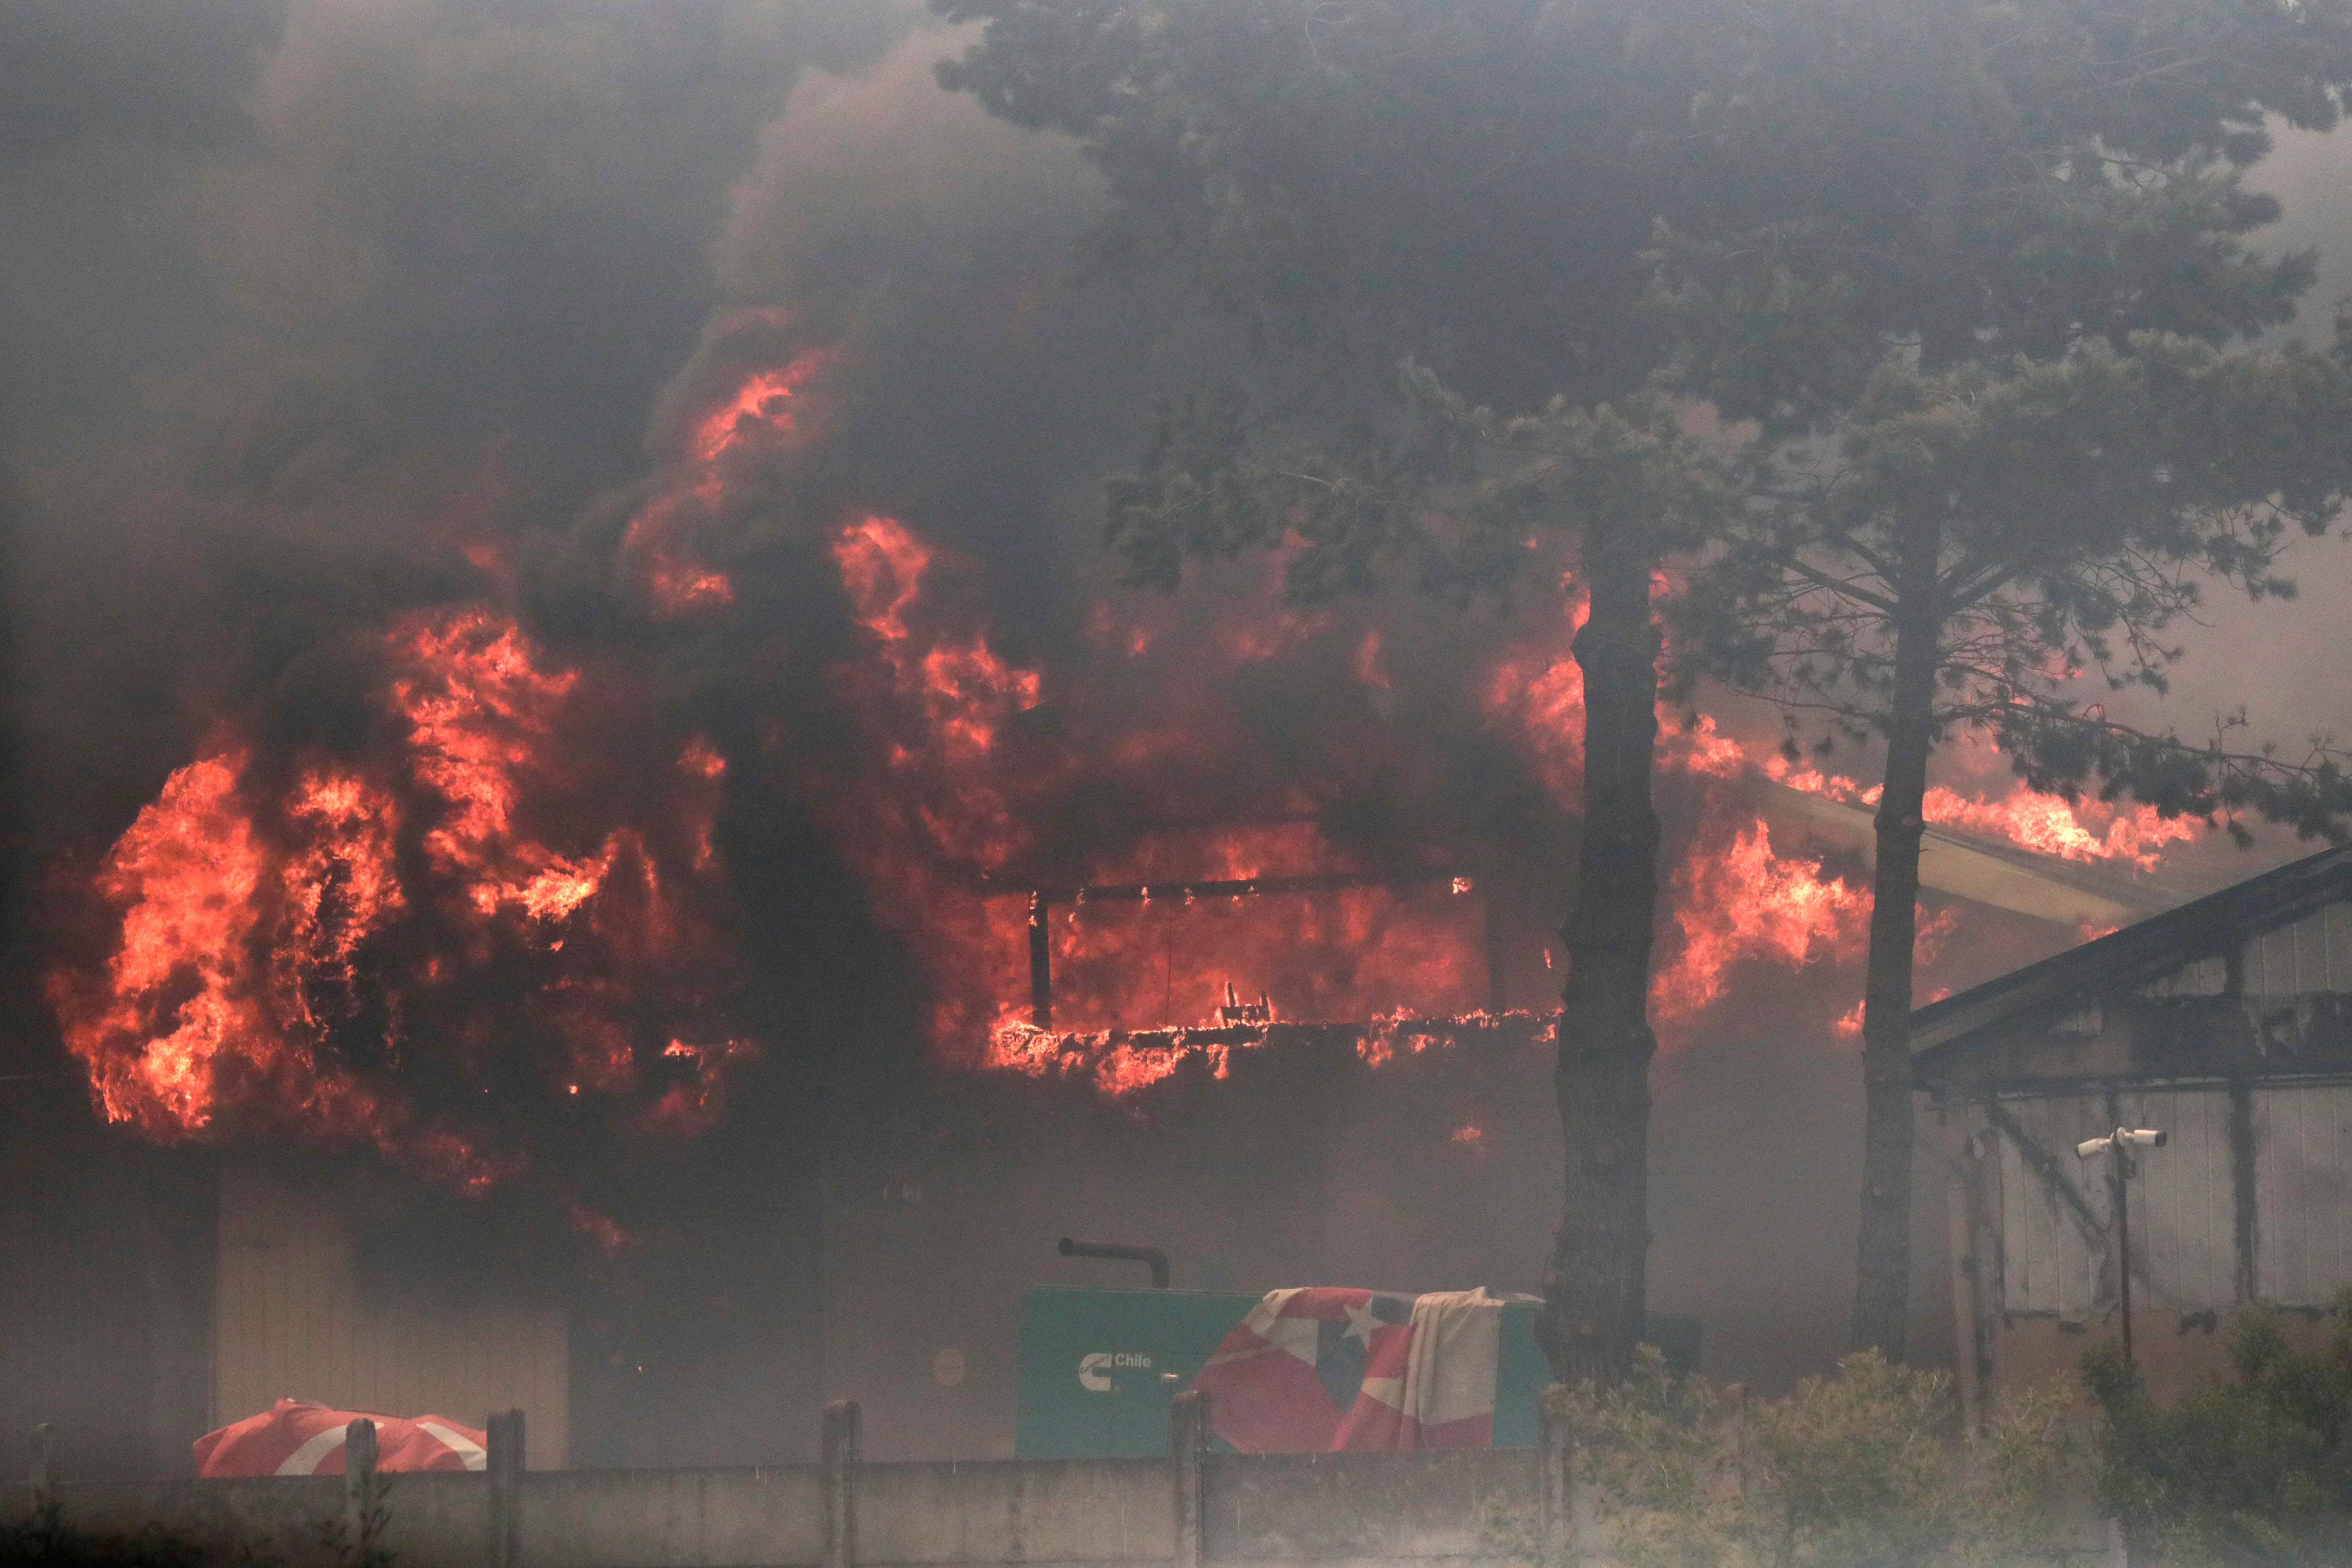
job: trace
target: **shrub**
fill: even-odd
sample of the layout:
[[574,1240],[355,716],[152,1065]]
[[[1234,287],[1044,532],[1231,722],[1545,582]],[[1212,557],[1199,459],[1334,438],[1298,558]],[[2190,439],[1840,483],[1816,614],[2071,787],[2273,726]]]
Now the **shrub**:
[[1669,1373],[1652,1351],[1626,1384],[1567,1394],[1566,1413],[1578,1430],[1580,1479],[1600,1490],[1612,1554],[1630,1568],[1917,1568],[2009,1559],[2029,1551],[2042,1537],[2044,1495],[2056,1483],[2069,1451],[2060,1426],[2066,1399],[2057,1391],[2011,1400],[2007,1413],[1973,1444],[1943,1436],[1953,1416],[1948,1377],[1891,1364],[1874,1351],[1847,1357],[1832,1376],[1805,1380],[1786,1398],[1752,1401]]
[[2206,1383],[2165,1409],[2152,1404],[2137,1370],[2110,1342],[2084,1356],[2084,1375],[2104,1415],[2097,1485],[2101,1503],[2121,1523],[2136,1564],[2249,1564],[2286,1568],[2352,1563],[2352,1288],[2338,1295],[2326,1341],[2313,1352],[2293,1351],[2274,1313],[2257,1307],[2232,1319],[2228,1350],[2235,1381]]

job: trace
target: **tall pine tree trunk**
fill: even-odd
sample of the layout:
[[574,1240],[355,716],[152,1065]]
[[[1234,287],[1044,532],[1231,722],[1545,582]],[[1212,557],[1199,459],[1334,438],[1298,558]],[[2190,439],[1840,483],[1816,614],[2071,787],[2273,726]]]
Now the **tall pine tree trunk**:
[[1567,964],[1556,1081],[1566,1148],[1565,1207],[1546,1282],[1546,1308],[1538,1331],[1556,1374],[1566,1383],[1613,1380],[1626,1373],[1643,1330],[1647,1226],[1648,1069],[1656,1044],[1646,1017],[1659,833],[1651,791],[1655,736],[1657,630],[1649,601],[1651,562],[1626,540],[1592,539],[1587,571],[1591,615],[1573,645],[1585,686],[1583,829],[1575,900],[1563,931]]
[[1904,1358],[1907,1328],[1914,1118],[1910,1018],[1927,767],[1933,742],[1935,683],[1940,659],[1941,609],[1935,602],[1941,531],[1932,517],[1914,525],[1906,532],[1898,572],[1895,661],[1885,775],[1875,819],[1875,865],[1864,1015],[1864,1143],[1857,1291],[1852,1327],[1855,1349],[1876,1348],[1895,1361]]

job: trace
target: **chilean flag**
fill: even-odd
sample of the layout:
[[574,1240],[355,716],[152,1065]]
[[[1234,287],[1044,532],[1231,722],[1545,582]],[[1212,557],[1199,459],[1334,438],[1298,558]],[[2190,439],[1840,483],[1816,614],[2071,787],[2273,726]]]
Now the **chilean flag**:
[[348,1425],[364,1415],[377,1426],[380,1471],[483,1470],[487,1460],[485,1433],[435,1414],[405,1418],[331,1409],[310,1402],[280,1398],[271,1410],[239,1421],[198,1438],[192,1447],[201,1478],[344,1474],[343,1447]]
[[1303,1288],[1271,1291],[1226,1337],[1192,1384],[1210,1396],[1210,1420],[1218,1436],[1243,1453],[1491,1447],[1503,1302],[1481,1289],[1413,1296],[1349,1289]]

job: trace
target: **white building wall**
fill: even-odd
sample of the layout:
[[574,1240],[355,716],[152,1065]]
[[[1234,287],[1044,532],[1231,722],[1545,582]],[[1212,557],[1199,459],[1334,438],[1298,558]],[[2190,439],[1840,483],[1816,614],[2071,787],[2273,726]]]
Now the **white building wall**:
[[[2112,1233],[2113,1213],[2105,1160],[2078,1161],[2075,1145],[2123,1124],[2166,1131],[2166,1145],[2140,1152],[2129,1197],[2136,1299],[2140,1305],[2187,1311],[2230,1308],[2239,1300],[2237,1221],[2228,1091],[2215,1088],[2123,1093],[2112,1107],[2103,1094],[2008,1100],[2001,1109],[2033,1142],[2051,1153],[2101,1228]],[[2352,1278],[2352,1085],[2261,1088],[2251,1094],[2255,1210],[2254,1288],[2259,1299],[2282,1307],[2325,1307]],[[2000,1172],[2003,1306],[2009,1310],[2084,1322],[2112,1310],[2116,1298],[2111,1247],[2075,1212],[2012,1137],[1997,1134]]]
[[[2130,1194],[2130,1226],[2136,1264],[2136,1303],[2189,1310],[2232,1305],[2237,1294],[2237,1259],[2228,1093],[2221,1089],[2125,1094],[2119,1097],[2122,1125],[2165,1130],[2168,1142],[2161,1148],[2139,1152]],[[2084,1174],[2097,1180],[2100,1212],[2105,1214],[2105,1160],[2088,1163]]]
[[2253,1094],[2252,1113],[2255,1152],[2257,1292],[2265,1300],[2286,1306],[2326,1306],[2340,1286],[2352,1283],[2352,1087],[2269,1089]]

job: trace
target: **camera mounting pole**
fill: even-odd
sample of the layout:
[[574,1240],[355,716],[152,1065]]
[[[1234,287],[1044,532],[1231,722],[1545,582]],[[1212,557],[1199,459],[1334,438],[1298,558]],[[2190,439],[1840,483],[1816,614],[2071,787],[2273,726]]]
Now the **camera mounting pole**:
[[2122,1321],[2122,1346],[2127,1363],[2134,1362],[2130,1255],[2127,1194],[2129,1178],[2137,1173],[2137,1163],[2132,1149],[2162,1147],[2168,1136],[2162,1130],[2129,1129],[2119,1125],[2111,1133],[2080,1142],[2075,1149],[2079,1158],[2087,1161],[2105,1155],[2109,1159],[2108,1182],[2114,1215],[2118,1256],[2119,1308]]

